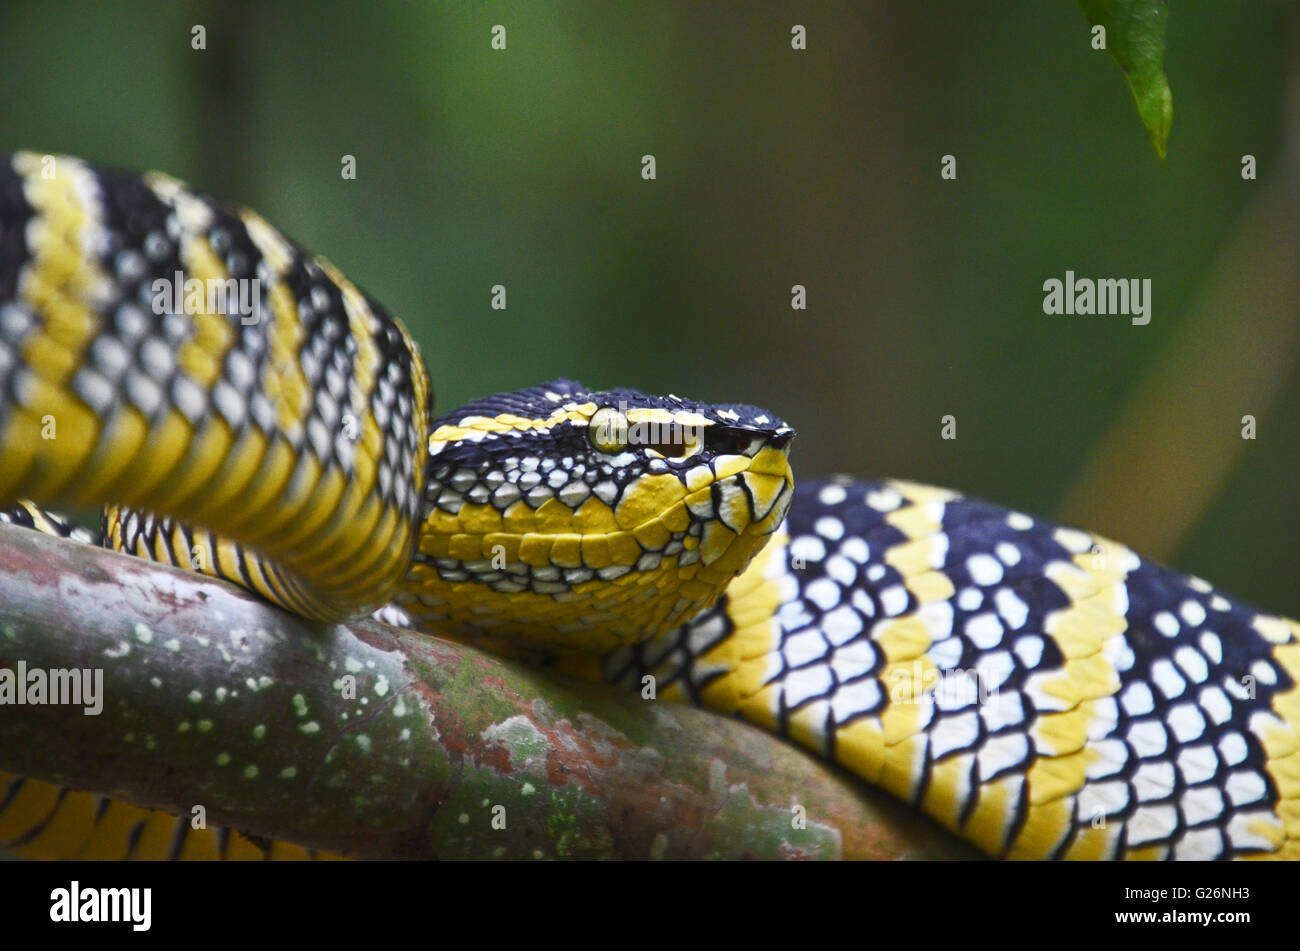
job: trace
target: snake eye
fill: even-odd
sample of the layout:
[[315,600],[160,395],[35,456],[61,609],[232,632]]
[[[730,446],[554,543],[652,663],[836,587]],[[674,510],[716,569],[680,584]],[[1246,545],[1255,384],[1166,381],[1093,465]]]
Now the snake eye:
[[724,426],[715,425],[706,430],[706,444],[710,450],[716,454],[733,454],[738,455],[745,454],[752,449],[756,441],[762,441],[763,437],[759,434],[752,431]]
[[591,443],[597,450],[607,453],[617,453],[626,448],[628,435],[628,419],[622,412],[612,407],[601,407],[591,417],[588,427],[588,433]]

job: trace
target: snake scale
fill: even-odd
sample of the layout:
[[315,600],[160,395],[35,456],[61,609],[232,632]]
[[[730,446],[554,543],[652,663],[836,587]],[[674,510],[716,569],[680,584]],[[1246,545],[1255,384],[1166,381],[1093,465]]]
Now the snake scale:
[[[906,481],[839,479],[794,482],[787,460],[793,429],[763,409],[589,388],[568,379],[482,399],[434,419],[426,367],[404,327],[336,270],[248,210],[229,211],[167,176],[98,168],[72,158],[20,153],[0,162],[0,500],[10,507],[5,520],[223,577],[305,617],[332,621],[380,611],[417,629],[508,651],[521,648],[561,669],[636,688],[653,675],[660,697],[702,705],[785,736],[912,804],[993,856],[1013,858],[1300,858],[1300,625],[1230,598],[1205,582],[1145,561],[1122,545],[951,492]],[[24,777],[0,775],[0,848],[33,855],[303,857],[307,851],[222,830],[198,837],[178,818]],[[106,505],[98,538],[43,511],[42,504]]]

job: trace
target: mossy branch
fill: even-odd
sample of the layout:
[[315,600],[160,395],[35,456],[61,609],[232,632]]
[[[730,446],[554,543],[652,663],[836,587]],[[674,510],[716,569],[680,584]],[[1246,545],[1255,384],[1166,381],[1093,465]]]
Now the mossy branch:
[[0,667],[102,669],[102,714],[88,717],[78,705],[0,706],[0,768],[188,815],[202,805],[208,821],[351,856],[369,858],[606,858],[971,857],[970,849],[912,811],[746,724],[697,710],[546,675],[460,645],[368,621],[347,625],[313,625],[198,575],[12,527],[0,525]]

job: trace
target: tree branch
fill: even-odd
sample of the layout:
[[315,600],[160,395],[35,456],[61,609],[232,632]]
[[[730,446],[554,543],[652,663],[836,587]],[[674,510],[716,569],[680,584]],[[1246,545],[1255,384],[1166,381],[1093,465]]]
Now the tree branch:
[[0,706],[0,768],[188,815],[202,805],[208,822],[364,858],[605,858],[972,857],[972,850],[912,811],[740,721],[533,671],[461,645],[367,621],[346,625],[313,625],[198,575],[12,527],[0,525],[0,669],[102,669],[102,714],[86,716],[81,706],[24,704]]

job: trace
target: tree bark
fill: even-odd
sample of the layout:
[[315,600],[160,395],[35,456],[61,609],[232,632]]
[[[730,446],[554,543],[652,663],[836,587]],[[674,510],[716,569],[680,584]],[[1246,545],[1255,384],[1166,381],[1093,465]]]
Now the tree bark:
[[737,720],[535,671],[464,646],[370,621],[341,625],[314,624],[257,601],[237,588],[164,566],[0,524],[0,668],[33,670],[102,670],[101,713],[87,716],[82,706],[9,702],[0,707],[0,768],[190,816],[201,805],[207,821],[358,858],[970,858],[971,848],[884,794]]

